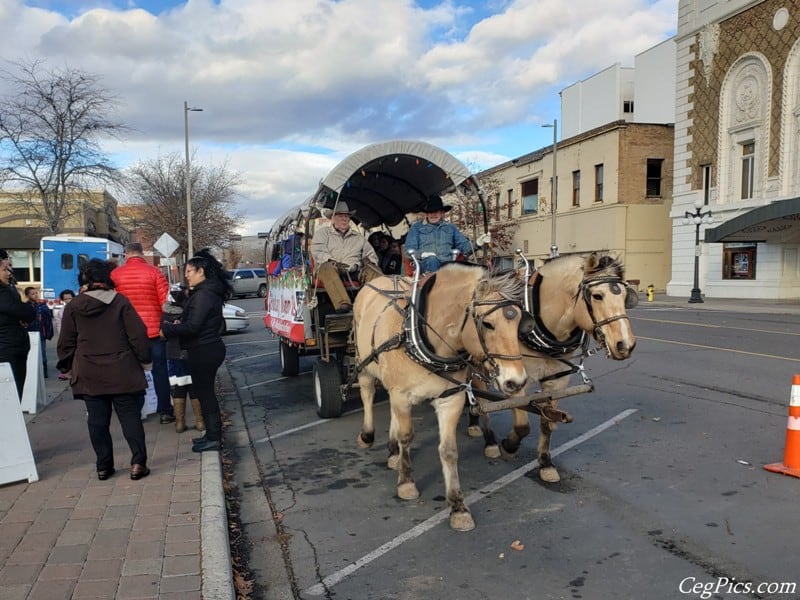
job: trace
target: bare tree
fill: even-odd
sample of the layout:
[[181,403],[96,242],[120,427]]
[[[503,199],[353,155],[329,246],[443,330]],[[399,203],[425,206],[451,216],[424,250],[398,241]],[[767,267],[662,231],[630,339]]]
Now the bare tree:
[[[180,243],[180,253],[186,253],[188,246],[186,210],[185,161],[181,154],[177,152],[133,165],[128,172],[126,187],[132,203],[141,206],[141,227],[150,239],[156,239],[166,232]],[[219,166],[207,166],[197,163],[192,157],[190,171],[193,243],[194,248],[215,246],[226,247],[243,219],[235,210],[234,199],[236,186],[240,184],[240,175],[229,170],[227,164]]]
[[116,99],[101,86],[97,76],[69,67],[48,69],[38,60],[25,63],[8,63],[10,67],[0,71],[0,76],[8,87],[8,94],[0,100],[0,183],[13,193],[21,211],[41,221],[50,233],[60,233],[66,219],[80,205],[74,201],[86,195],[91,188],[105,187],[118,181],[118,172],[101,150],[100,141],[105,136],[116,137],[128,128],[110,117],[117,105]]
[[484,193],[486,205],[482,206],[475,195],[471,194],[465,197],[454,201],[454,209],[450,218],[465,234],[475,239],[484,232],[484,216],[488,225],[488,230],[492,238],[492,255],[499,255],[510,254],[514,234],[519,226],[516,221],[507,217],[509,213],[508,201],[503,199],[501,194],[502,180],[495,174],[490,171],[486,171],[477,175],[478,182]]

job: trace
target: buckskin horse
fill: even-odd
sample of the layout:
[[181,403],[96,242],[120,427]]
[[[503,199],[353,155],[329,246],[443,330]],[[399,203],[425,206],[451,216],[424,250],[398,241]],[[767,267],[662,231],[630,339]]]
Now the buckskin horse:
[[458,453],[456,439],[457,427],[465,402],[465,393],[476,363],[505,394],[512,394],[524,388],[527,378],[520,353],[519,331],[524,283],[513,270],[495,274],[480,265],[449,263],[428,278],[418,292],[416,278],[412,289],[408,278],[380,277],[365,285],[358,294],[353,307],[357,365],[354,372],[357,376],[364,410],[363,426],[356,440],[361,448],[371,447],[374,441],[373,402],[377,380],[388,391],[391,417],[389,432],[390,467],[398,470],[397,493],[401,499],[417,499],[419,492],[412,477],[410,449],[414,435],[411,412],[414,406],[430,399],[437,416],[440,440],[438,448],[445,484],[451,529],[469,531],[475,526],[460,485],[457,465]]
[[[558,409],[559,393],[568,388],[570,375],[579,371],[587,383],[582,369],[573,362],[586,356],[589,341],[592,337],[613,360],[629,359],[636,343],[626,311],[634,291],[627,288],[622,264],[615,258],[593,254],[586,257],[570,256],[553,259],[540,267],[528,280],[525,305],[532,314],[534,326],[519,333],[524,346],[522,354],[529,381],[540,383],[542,401],[533,403],[526,408],[512,408],[513,428],[502,441],[502,450],[513,456],[518,450],[523,439],[530,433],[529,412],[539,413],[540,433],[537,446],[540,478],[547,483],[559,482],[560,476],[550,457],[551,436],[558,422],[572,422],[572,415]],[[490,424],[489,413],[483,413],[480,419],[471,411],[469,435],[483,435],[485,442],[484,455],[496,459],[501,453]],[[584,386],[584,391],[591,391],[591,386]],[[479,402],[477,406],[492,406]]]

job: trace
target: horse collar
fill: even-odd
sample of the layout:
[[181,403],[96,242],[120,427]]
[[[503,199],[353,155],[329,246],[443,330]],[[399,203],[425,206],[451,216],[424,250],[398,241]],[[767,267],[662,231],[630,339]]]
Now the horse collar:
[[455,357],[443,357],[436,354],[431,348],[423,323],[425,310],[429,293],[436,280],[435,272],[424,283],[418,290],[416,296],[412,295],[409,300],[403,324],[404,338],[404,344],[407,354],[418,363],[433,372],[442,371],[457,371],[466,367],[469,355],[461,350]]
[[542,278],[541,274],[537,272],[534,278],[533,285],[528,285],[526,291],[531,301],[534,322],[534,326],[530,331],[520,335],[520,340],[529,348],[534,351],[555,357],[561,355],[572,353],[584,343],[586,333],[577,326],[571,333],[567,340],[563,341],[558,340],[547,328],[541,320],[541,301],[540,297]]

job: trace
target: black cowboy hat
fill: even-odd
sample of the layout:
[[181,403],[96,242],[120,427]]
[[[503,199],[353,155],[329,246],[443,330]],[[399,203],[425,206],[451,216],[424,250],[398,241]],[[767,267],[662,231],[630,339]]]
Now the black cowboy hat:
[[429,196],[426,204],[423,210],[427,213],[442,211],[447,212],[451,210],[453,206],[449,205],[443,204],[442,200],[440,196],[435,194]]

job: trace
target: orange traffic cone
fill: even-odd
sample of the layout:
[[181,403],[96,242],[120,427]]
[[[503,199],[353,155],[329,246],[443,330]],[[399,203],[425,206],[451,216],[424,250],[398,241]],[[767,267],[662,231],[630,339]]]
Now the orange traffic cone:
[[789,412],[786,435],[784,458],[783,463],[774,463],[765,465],[764,468],[769,471],[800,478],[800,374],[795,374],[793,378],[790,399]]

